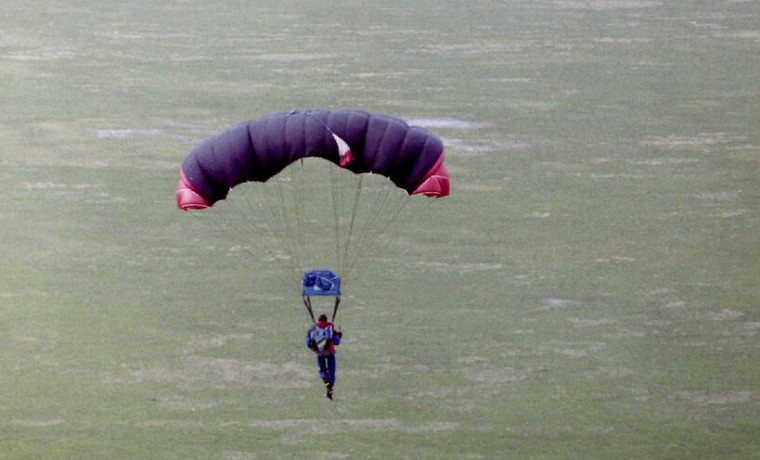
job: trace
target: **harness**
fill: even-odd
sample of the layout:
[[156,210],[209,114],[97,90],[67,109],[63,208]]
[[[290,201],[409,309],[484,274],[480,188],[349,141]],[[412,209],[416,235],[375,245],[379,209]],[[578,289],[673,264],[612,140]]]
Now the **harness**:
[[333,340],[333,324],[328,323],[326,327],[320,327],[316,325],[313,328],[310,333],[312,343],[316,344],[317,348],[317,354],[320,356],[328,355],[334,351]]

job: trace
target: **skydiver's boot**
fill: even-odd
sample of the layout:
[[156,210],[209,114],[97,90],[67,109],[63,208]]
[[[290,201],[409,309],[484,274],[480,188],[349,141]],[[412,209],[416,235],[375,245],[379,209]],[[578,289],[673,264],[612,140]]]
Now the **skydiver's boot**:
[[327,390],[326,397],[331,400],[333,400],[333,384],[328,383],[326,384]]

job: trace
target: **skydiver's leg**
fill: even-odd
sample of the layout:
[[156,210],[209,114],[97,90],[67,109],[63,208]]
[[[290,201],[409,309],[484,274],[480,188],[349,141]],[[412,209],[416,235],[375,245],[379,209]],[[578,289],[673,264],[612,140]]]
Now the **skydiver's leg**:
[[326,397],[332,400],[333,398],[333,389],[335,381],[336,373],[336,367],[337,363],[336,361],[335,354],[330,354],[325,357],[325,359],[328,371],[327,373],[328,377],[328,380],[326,380],[326,389],[327,387]]
[[337,368],[337,362],[335,354],[331,354],[326,357],[326,363],[328,371],[329,379],[329,384],[331,388],[335,384]]
[[325,356],[317,356],[317,362],[319,370],[319,374],[321,379],[325,384],[329,383],[329,370],[327,360]]

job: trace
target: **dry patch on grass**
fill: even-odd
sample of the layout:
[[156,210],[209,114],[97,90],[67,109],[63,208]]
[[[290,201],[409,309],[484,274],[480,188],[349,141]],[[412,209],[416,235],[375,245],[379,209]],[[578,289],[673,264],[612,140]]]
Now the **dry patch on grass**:
[[595,0],[579,1],[565,0],[557,0],[552,3],[561,9],[575,9],[582,10],[609,11],[627,9],[632,9],[651,8],[659,6],[662,2],[647,0]]
[[590,378],[620,378],[628,376],[633,374],[636,372],[631,369],[624,367],[600,367],[598,369],[584,373],[584,375]]
[[466,378],[474,383],[474,389],[482,396],[493,396],[501,393],[507,388],[515,384],[528,378],[530,374],[530,370],[523,370],[510,367],[485,367],[477,368],[463,369],[463,373]]
[[503,191],[505,187],[485,184],[472,183],[470,184],[463,184],[456,186],[459,190],[463,191],[479,193],[494,193]]
[[255,60],[287,64],[299,62],[312,61],[318,60],[327,61],[338,59],[340,59],[340,56],[327,53],[299,53],[296,52],[292,53],[275,53],[255,55],[249,56],[250,59]]
[[571,435],[604,434],[602,435],[615,433],[615,428],[612,426],[590,425],[561,425],[557,426],[545,425],[540,426],[524,426],[504,427],[504,432],[510,434],[518,436],[533,438],[537,436],[544,437],[553,437],[559,434]]
[[[226,451],[221,453],[222,460],[254,460],[259,458],[256,453],[243,451]],[[345,456],[334,456],[333,458],[345,458]]]
[[250,342],[254,337],[254,333],[233,333],[229,334],[201,337],[191,339],[183,351],[187,354],[194,354],[206,350],[220,348],[232,342]]
[[[286,432],[296,432],[309,435],[329,435],[339,433],[370,432],[423,433],[438,433],[454,431],[459,428],[459,424],[455,422],[441,421],[432,421],[416,423],[404,422],[394,418],[382,419],[332,419],[328,424],[322,419],[293,419],[253,420],[245,424],[237,422],[220,422],[220,427],[245,426],[252,428]],[[181,429],[204,427],[207,423],[195,420],[183,419],[156,419],[138,423],[134,426],[142,428]],[[58,419],[21,419],[11,421],[6,424],[18,426],[46,428],[65,424],[66,420]]]
[[[403,422],[395,418],[373,419],[332,419],[327,422],[323,419],[275,419],[271,420],[255,419],[247,423],[223,421],[219,423],[219,428],[248,428],[258,430],[269,430],[279,432],[287,437],[320,436],[328,436],[345,433],[364,433],[369,432],[415,434],[436,433],[450,432],[459,429],[459,424],[454,422],[440,421],[433,421],[417,423]],[[208,423],[185,419],[156,419],[136,424],[140,428],[182,429],[203,427],[208,428]],[[231,458],[256,458],[246,456],[254,453],[236,451],[229,453]],[[336,453],[324,458],[343,458],[341,454]]]
[[172,420],[152,420],[144,422],[138,423],[135,425],[140,428],[176,428],[180,429],[198,427],[202,427],[203,423],[198,421],[181,419],[174,419]]
[[756,335],[759,330],[760,332],[760,322],[749,321],[742,323],[741,329],[744,334],[748,336],[752,336]]
[[99,139],[126,139],[144,137],[150,137],[164,135],[163,130],[152,128],[150,129],[96,129],[92,130],[92,135]]
[[654,136],[646,139],[641,143],[645,146],[660,147],[672,149],[677,148],[690,148],[742,143],[746,141],[746,137],[742,136],[734,136],[727,133],[719,132],[713,133],[703,133],[693,136]]
[[12,425],[26,427],[38,427],[42,428],[56,426],[61,425],[66,423],[66,421],[61,419],[22,419],[18,420],[12,420],[7,424]]
[[338,433],[367,432],[429,433],[437,433],[457,430],[460,424],[453,422],[442,422],[438,421],[418,423],[406,423],[393,418],[385,419],[334,419],[327,423],[321,419],[291,419],[269,420],[254,420],[249,423],[250,427],[269,429],[279,431],[295,431],[312,435],[328,435]]
[[[237,389],[252,388],[300,389],[309,388],[313,375],[313,369],[301,363],[292,361],[281,363],[274,362],[203,356],[202,353],[221,348],[228,344],[238,342],[248,343],[253,339],[254,333],[235,333],[190,339],[183,349],[183,357],[178,361],[170,364],[146,366],[134,365],[125,365],[119,370],[101,374],[100,379],[106,383],[140,385],[145,384],[174,385],[186,388]],[[163,405],[169,408],[182,409],[198,408],[194,403],[180,399],[162,400]]]
[[430,129],[468,129],[479,128],[485,126],[481,123],[474,123],[453,118],[435,118],[431,119],[425,118],[421,118],[417,119],[411,119],[407,120],[407,123],[412,126],[418,126]]
[[218,400],[210,401],[201,401],[191,398],[179,396],[171,396],[167,397],[159,398],[154,399],[159,406],[169,410],[180,412],[191,412],[203,410],[213,409],[223,404],[223,402]]
[[647,333],[643,331],[637,331],[625,329],[621,329],[616,331],[604,334],[602,338],[609,339],[622,339],[641,338],[645,338],[647,335]]
[[140,368],[128,367],[119,371],[101,375],[102,382],[114,384],[143,384],[174,385],[190,388],[228,389],[262,388],[279,389],[297,389],[308,388],[313,373],[311,368],[296,362],[290,362],[278,364],[268,362],[192,356],[182,360],[174,367],[167,366],[139,367]]
[[540,301],[546,307],[554,309],[563,308],[569,307],[578,304],[578,302],[573,300],[560,298],[545,298]]
[[503,269],[503,264],[497,263],[459,263],[455,264],[442,262],[419,262],[418,265],[427,270],[437,272],[458,273],[460,274],[499,270]]
[[760,31],[752,30],[745,30],[747,31],[731,32],[727,32],[721,31],[713,34],[713,36],[717,38],[732,39],[736,39],[745,40],[753,42],[760,42]]
[[127,198],[115,196],[107,191],[103,184],[91,183],[65,183],[50,181],[44,181],[40,182],[27,182],[23,183],[18,187],[29,197],[37,196],[40,201],[47,202],[77,202],[93,204],[101,204],[124,203],[128,202]]
[[744,313],[737,311],[729,309],[721,309],[723,310],[708,313],[709,319],[716,321],[733,320],[742,317]]
[[558,353],[571,358],[579,358],[587,356],[588,352],[586,350],[570,348],[565,348],[567,349],[563,349],[557,350],[557,354]]
[[189,381],[197,384],[220,388],[257,387],[282,388],[306,388],[310,386],[308,380],[312,375],[312,370],[301,363],[295,362],[289,362],[277,364],[267,362],[245,361],[233,359],[195,357],[187,360],[185,378],[189,377]]
[[626,160],[626,163],[637,166],[647,166],[651,167],[670,166],[678,166],[697,163],[700,161],[694,158],[661,157],[656,159],[632,159]]
[[689,392],[683,392],[677,393],[680,397],[701,406],[722,405],[731,405],[748,403],[754,401],[760,400],[760,393],[748,391],[727,392],[719,393],[714,393],[703,391],[693,391]]
[[592,319],[574,318],[570,318],[568,321],[577,327],[590,327],[608,324],[614,322],[608,319]]
[[26,53],[20,52],[5,54],[0,57],[0,59],[11,61],[26,62],[55,61],[64,60],[81,57],[81,53],[75,51],[70,49],[56,49],[50,48],[41,50],[37,53]]
[[[441,137],[446,149],[447,156],[457,157],[463,159],[476,157],[481,157],[492,154],[502,154],[507,151],[526,149],[532,146],[530,144],[519,142],[501,142],[477,140],[448,137]],[[466,184],[462,183],[457,186],[458,188]]]
[[490,386],[500,386],[523,380],[528,377],[528,371],[515,369],[510,367],[506,367],[502,368],[492,368],[474,369],[466,370],[466,377],[476,383],[486,384]]

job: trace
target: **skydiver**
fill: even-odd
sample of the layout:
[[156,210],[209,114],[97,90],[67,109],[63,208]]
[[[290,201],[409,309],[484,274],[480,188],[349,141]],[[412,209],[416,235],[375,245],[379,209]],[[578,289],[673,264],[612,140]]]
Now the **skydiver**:
[[306,346],[316,354],[320,377],[326,386],[326,397],[333,400],[333,388],[335,383],[336,375],[337,363],[335,355],[335,347],[340,344],[342,337],[342,332],[335,329],[334,325],[328,321],[326,314],[321,314],[318,318],[317,322],[308,329],[306,336]]

